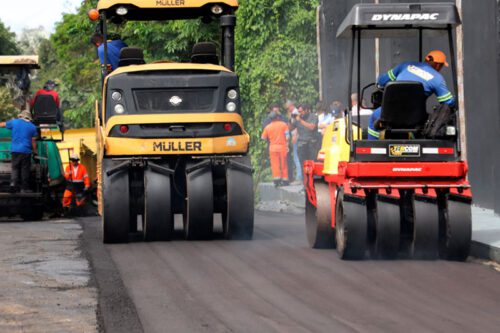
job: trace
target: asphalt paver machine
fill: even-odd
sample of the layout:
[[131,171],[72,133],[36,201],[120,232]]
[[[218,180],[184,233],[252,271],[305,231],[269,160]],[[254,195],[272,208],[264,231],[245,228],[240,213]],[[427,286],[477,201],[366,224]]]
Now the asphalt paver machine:
[[[354,117],[348,109],[345,118],[337,120],[327,129],[318,161],[305,161],[306,202],[306,224],[309,243],[314,248],[336,248],[342,259],[385,258],[409,257],[423,259],[442,258],[463,261],[468,257],[471,240],[471,190],[467,177],[467,164],[461,157],[459,114],[457,110],[441,134],[430,135],[424,130],[432,111],[427,109],[425,96],[419,83],[394,81],[382,91],[374,91],[371,102],[381,102],[384,124],[382,140],[367,140],[360,113]],[[453,35],[453,29],[461,23],[457,9],[454,4],[359,4],[354,7],[338,29],[337,38],[351,38],[351,51],[349,97],[355,84],[361,105],[366,87],[361,90],[361,54],[362,38],[418,37],[420,62],[423,54],[422,45],[423,35],[443,34],[448,36],[454,87],[458,92]]]
[[[119,67],[112,72],[107,72],[108,59],[104,59],[104,79],[102,101],[97,110],[98,164],[100,209],[103,217],[103,234],[105,243],[121,243],[129,241],[131,235],[141,235],[144,241],[161,241],[171,239],[174,231],[174,214],[183,214],[183,231],[185,239],[211,239],[213,235],[215,213],[221,213],[224,237],[228,239],[252,239],[254,216],[254,201],[252,171],[248,157],[249,137],[243,124],[238,76],[234,72],[234,33],[238,4],[237,0],[191,0],[169,1],[141,0],[101,0],[91,16],[98,18],[100,28],[106,42],[109,22],[144,21],[195,20],[220,23],[221,39],[215,43],[211,41],[195,44],[190,63],[163,61],[145,64],[142,49],[126,48],[121,50]],[[105,41],[103,54],[107,55],[107,45]]]
[[[29,190],[21,192],[18,188],[11,188],[11,131],[5,128],[0,128],[0,216],[5,217],[19,216],[24,220],[34,221],[42,219],[45,212],[52,212],[57,210],[61,200],[65,182],[61,159],[57,148],[56,143],[63,133],[56,121],[55,116],[44,114],[42,118],[37,112],[33,116],[33,121],[41,133],[37,139],[37,151],[32,160],[31,167]],[[32,70],[39,69],[38,56],[23,56],[0,56],[0,82],[10,88],[13,103],[20,111],[25,107],[30,97],[30,74]],[[45,135],[50,128],[57,128],[55,137]]]

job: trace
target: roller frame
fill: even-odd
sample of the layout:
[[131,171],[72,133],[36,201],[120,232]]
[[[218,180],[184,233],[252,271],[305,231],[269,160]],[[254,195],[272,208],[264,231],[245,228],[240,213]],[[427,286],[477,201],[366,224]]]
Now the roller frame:
[[206,160],[196,163],[189,162],[186,166],[186,197],[183,217],[184,227],[184,235],[187,240],[206,240],[212,237],[213,233],[214,196],[213,191],[212,167],[209,160]]
[[247,157],[238,159],[234,158],[229,161],[226,167],[226,206],[223,212],[223,218],[224,238],[232,240],[249,240],[253,238],[254,220],[254,202],[253,185],[252,170],[250,166],[250,161]]
[[306,198],[306,227],[309,245],[313,248],[320,249],[327,249],[335,247],[335,231],[332,227],[332,219],[330,191],[328,184],[327,184],[322,181],[315,181],[314,184],[316,195],[316,201],[317,205],[316,207]]
[[171,239],[174,227],[174,219],[172,210],[171,177],[167,175],[158,172],[153,168],[148,167],[144,171],[144,197],[143,236],[145,241],[166,241]]
[[111,159],[103,159],[102,164],[102,178],[103,222],[103,239],[104,243],[125,243],[129,241],[130,220],[129,197],[129,178],[128,169],[123,169],[108,175],[108,171],[112,169],[116,165]]

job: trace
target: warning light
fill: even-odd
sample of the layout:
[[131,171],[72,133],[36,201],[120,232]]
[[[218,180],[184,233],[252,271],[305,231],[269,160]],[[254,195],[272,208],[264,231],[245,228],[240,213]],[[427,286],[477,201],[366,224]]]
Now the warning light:
[[126,125],[121,125],[120,127],[120,131],[123,135],[124,134],[128,133],[129,129],[130,128]]
[[98,10],[94,9],[92,9],[88,11],[88,16],[91,21],[96,21],[98,20],[100,15],[99,14]]

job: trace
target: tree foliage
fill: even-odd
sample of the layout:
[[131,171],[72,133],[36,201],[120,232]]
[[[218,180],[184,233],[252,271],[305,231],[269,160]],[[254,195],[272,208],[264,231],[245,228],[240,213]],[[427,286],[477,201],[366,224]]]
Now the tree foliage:
[[19,49],[16,43],[15,38],[16,37],[15,33],[11,32],[9,28],[4,25],[4,23],[0,21],[0,55],[16,55],[19,53]]
[[[15,33],[11,32],[9,28],[7,27],[0,21],[0,55],[15,55],[19,53],[19,49],[16,43],[15,38]],[[17,113],[17,110],[14,104],[13,104],[9,88],[5,86],[7,82],[6,80],[0,80],[0,119],[4,120],[9,118],[13,115]]]
[[[240,0],[240,8],[237,13],[238,23],[236,34],[236,70],[240,76],[243,111],[247,131],[251,134],[254,165],[260,171],[264,145],[260,139],[262,119],[266,116],[269,105],[273,103],[283,104],[287,98],[306,103],[314,103],[318,97],[317,76],[316,31],[316,10],[319,0]],[[91,126],[95,99],[99,96],[100,84],[100,77],[95,48],[89,42],[89,38],[95,29],[95,24],[88,20],[86,14],[89,9],[96,6],[97,0],[85,0],[76,14],[66,14],[56,28],[55,32],[48,42],[42,42],[40,46],[40,55],[44,73],[40,75],[40,81],[50,78],[60,81],[59,90],[66,108],[65,117],[70,120],[73,126]],[[187,61],[191,48],[196,42],[211,40],[219,43],[220,37],[217,23],[206,26],[200,21],[175,21],[166,23],[132,22],[110,28],[112,32],[119,33],[128,45],[144,48],[147,61],[165,59],[176,61]]]

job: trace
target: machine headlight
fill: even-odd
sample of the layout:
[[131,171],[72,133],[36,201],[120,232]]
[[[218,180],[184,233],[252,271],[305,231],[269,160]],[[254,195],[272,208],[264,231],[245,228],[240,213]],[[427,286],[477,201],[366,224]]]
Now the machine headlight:
[[125,7],[118,7],[116,10],[116,14],[122,16],[126,15],[128,13],[128,9]]
[[115,104],[114,110],[116,114],[123,114],[125,111],[125,109],[123,105],[121,104],[117,104],[116,106]]
[[236,111],[237,106],[236,103],[232,102],[229,102],[226,106],[226,110],[230,112],[232,112]]
[[223,8],[219,5],[215,5],[213,6],[212,6],[211,10],[213,14],[218,15],[222,14],[223,12]]
[[446,135],[449,136],[455,136],[456,134],[456,128],[453,126],[447,126],[446,129]]
[[113,100],[117,102],[121,100],[122,98],[122,94],[120,92],[116,91],[114,92],[113,92],[111,96]]
[[237,99],[238,95],[238,92],[236,90],[232,89],[230,90],[229,90],[227,95],[229,99],[233,100]]

